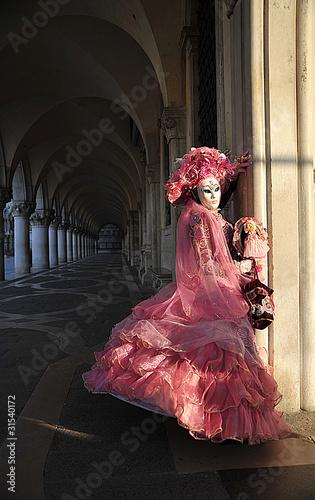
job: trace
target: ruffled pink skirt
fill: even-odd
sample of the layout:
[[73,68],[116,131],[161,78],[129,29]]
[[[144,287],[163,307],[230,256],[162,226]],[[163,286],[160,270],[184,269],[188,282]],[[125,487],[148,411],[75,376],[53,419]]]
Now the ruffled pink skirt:
[[190,322],[184,319],[165,316],[161,319],[146,318],[141,320],[136,307],[133,313],[115,327],[104,351],[95,353],[96,361],[91,370],[83,374],[86,389],[94,393],[108,393],[152,411],[177,418],[179,424],[187,429],[194,438],[221,442],[227,439],[234,439],[242,442],[247,439],[250,445],[287,436],[290,430],[275,407],[281,398],[270,367],[264,364],[255,345],[253,331],[247,319]]

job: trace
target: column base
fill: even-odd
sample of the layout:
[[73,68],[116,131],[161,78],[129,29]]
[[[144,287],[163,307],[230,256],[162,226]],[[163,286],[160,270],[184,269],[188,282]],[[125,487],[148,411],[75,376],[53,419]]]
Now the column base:
[[22,267],[15,267],[14,272],[16,274],[25,274],[30,273],[30,267],[20,268]]
[[34,264],[32,265],[32,269],[41,270],[49,269],[49,266],[48,265]]

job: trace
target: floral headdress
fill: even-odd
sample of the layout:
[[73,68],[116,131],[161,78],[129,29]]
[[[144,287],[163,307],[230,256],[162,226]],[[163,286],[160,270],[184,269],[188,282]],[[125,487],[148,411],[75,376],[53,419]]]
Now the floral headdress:
[[209,177],[215,177],[221,185],[222,193],[227,190],[231,181],[237,176],[241,166],[246,166],[251,163],[244,163],[251,157],[246,153],[241,157],[236,159],[234,164],[228,159],[227,154],[220,151],[214,148],[201,147],[199,148],[192,148],[190,152],[185,155],[180,159],[181,163],[178,169],[171,174],[170,178],[163,187],[167,190],[167,198],[173,206],[177,206],[185,204],[191,196],[191,191],[198,186],[201,181]]

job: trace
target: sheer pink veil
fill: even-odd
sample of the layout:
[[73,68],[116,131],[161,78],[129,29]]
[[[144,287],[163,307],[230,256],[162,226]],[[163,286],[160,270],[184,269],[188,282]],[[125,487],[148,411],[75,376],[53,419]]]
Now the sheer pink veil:
[[240,272],[233,263],[222,228],[222,219],[191,199],[189,199],[181,214],[177,224],[176,282],[165,287],[156,295],[142,302],[133,308],[133,318],[159,320],[165,318],[186,323],[193,323],[206,320],[231,320],[237,322],[248,314],[248,306],[243,296],[240,285],[249,282],[250,278]]
[[247,315],[248,307],[244,299],[240,286],[244,280],[244,275],[238,271],[232,260],[223,232],[220,218],[190,198],[179,219],[177,229],[176,276],[177,288],[185,316],[193,322],[203,319],[219,320],[224,319],[236,320]]

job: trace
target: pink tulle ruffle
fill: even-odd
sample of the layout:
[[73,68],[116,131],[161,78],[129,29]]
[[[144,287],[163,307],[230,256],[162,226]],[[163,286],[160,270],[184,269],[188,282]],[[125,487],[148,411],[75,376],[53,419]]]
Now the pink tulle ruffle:
[[[199,347],[189,350],[177,350],[166,343],[158,349],[135,334],[124,335],[113,338],[104,351],[95,354],[97,361],[90,372],[85,373],[83,377],[88,390],[97,393],[110,393],[139,406],[177,418],[179,424],[189,430],[195,439],[210,439],[216,443],[228,439],[234,439],[242,442],[246,439],[252,444],[282,437],[288,434],[290,430],[275,408],[281,397],[277,389],[277,385],[271,374],[253,350],[252,354],[249,349],[239,349],[237,340],[234,344],[231,336],[211,342],[200,342]],[[188,339],[187,345],[191,344]]]

